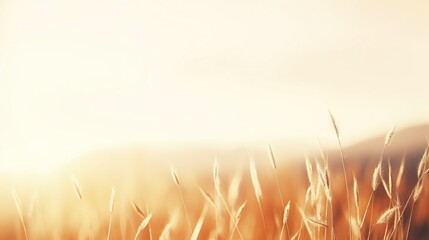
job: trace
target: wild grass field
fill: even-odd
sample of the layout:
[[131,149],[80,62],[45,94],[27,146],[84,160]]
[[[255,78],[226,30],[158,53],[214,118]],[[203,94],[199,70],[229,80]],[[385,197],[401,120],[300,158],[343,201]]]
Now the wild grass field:
[[[277,155],[279,150],[267,144],[264,155],[258,156],[237,154],[236,160],[217,158],[206,159],[203,164],[154,161],[150,163],[143,161],[144,157],[121,155],[115,160],[102,160],[95,162],[83,161],[48,176],[34,178],[30,175],[13,178],[2,176],[2,198],[0,222],[0,239],[187,239],[427,239],[429,235],[429,222],[428,211],[429,191],[426,186],[428,169],[427,165],[428,151],[422,148],[400,158],[390,157],[389,150],[393,141],[402,136],[396,136],[393,128],[378,144],[378,152],[369,156],[364,162],[355,160],[349,150],[342,147],[340,134],[333,120],[339,145],[337,149],[309,154],[296,161],[287,161]],[[135,159],[129,162],[120,159]]]

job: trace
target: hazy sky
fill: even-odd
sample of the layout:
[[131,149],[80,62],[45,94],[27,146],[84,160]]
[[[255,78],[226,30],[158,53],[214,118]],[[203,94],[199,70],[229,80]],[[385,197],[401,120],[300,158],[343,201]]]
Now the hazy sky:
[[335,114],[343,133],[344,141],[349,144],[375,133],[385,132],[394,125],[401,127],[416,123],[426,123],[429,119],[429,43],[429,1],[272,1],[167,1],[119,0],[75,1],[44,0],[38,1],[0,0],[0,157],[4,160],[30,159],[43,160],[65,159],[97,148],[133,144],[157,144],[161,142],[191,142],[204,141],[225,143],[260,139],[267,140],[276,138],[321,140],[329,144],[334,138],[327,112],[329,108]]

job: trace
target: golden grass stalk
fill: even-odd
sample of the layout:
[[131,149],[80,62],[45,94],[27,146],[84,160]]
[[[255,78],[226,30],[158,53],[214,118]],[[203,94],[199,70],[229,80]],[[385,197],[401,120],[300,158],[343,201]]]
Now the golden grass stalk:
[[391,186],[389,189],[389,187],[385,180],[383,176],[383,171],[381,166],[379,172],[380,179],[382,183],[382,185],[386,193],[390,200],[392,199],[392,195],[390,189],[391,191]]
[[250,164],[250,173],[251,179],[254,189],[255,194],[258,201],[259,203],[262,199],[262,192],[260,184],[258,179],[257,172],[254,161],[251,161]]
[[309,222],[310,223],[313,225],[315,225],[317,227],[326,227],[327,229],[328,225],[327,224],[321,221],[308,216],[305,216]]
[[372,182],[372,190],[374,191],[378,188],[380,181],[380,180],[382,165],[381,166],[382,162],[380,160],[379,162],[375,169],[373,173]]
[[352,229],[350,225],[351,223],[351,216],[350,199],[348,183],[347,178],[346,168],[345,164],[345,160],[343,152],[343,150],[340,138],[340,133],[334,117],[333,116],[331,112],[329,112],[331,118],[332,124],[334,128],[336,134],[339,147],[340,150],[341,160],[343,171],[345,185],[346,191],[347,203],[347,207],[349,215],[349,239],[352,239]]
[[233,238],[235,230],[237,229],[238,234],[239,232],[240,239],[244,239],[243,238],[238,228],[238,224],[241,218],[242,214],[243,211],[245,207],[247,202],[245,201],[237,210],[237,211],[235,215],[235,223],[230,235],[230,240]]
[[269,150],[270,162],[274,172],[276,181],[277,188],[281,202],[283,208],[284,206],[284,202],[280,186],[278,178],[277,167],[276,159],[275,159],[273,151],[271,146],[269,143]]
[[277,170],[277,166],[275,158],[273,152],[271,145],[270,143],[269,146],[269,151],[270,161],[271,165],[274,170]]
[[[213,201],[215,212],[215,217],[216,230],[217,232],[219,220],[218,222],[219,213],[220,209],[217,204],[219,199],[221,200],[225,208],[226,209],[230,219],[230,229],[235,228],[237,224],[235,220],[232,215],[232,213],[221,191],[219,172],[219,167],[217,159],[216,158],[214,163],[213,170],[213,177],[215,193],[214,192],[215,196],[213,199],[208,193],[204,191],[202,193],[205,198],[209,197],[208,198],[208,200],[212,199]],[[236,195],[229,198],[236,198],[234,199],[229,199],[230,202],[235,202],[235,201],[238,196],[238,189],[240,181],[239,177],[235,187],[233,187],[237,189],[235,194]],[[242,239],[242,235],[239,229],[237,229],[237,231],[241,239]],[[233,189],[229,189],[230,191]]]
[[427,147],[418,165],[417,174],[417,175],[419,179],[422,175],[424,171],[424,169],[426,165],[426,161],[428,154],[428,149]]
[[197,240],[199,233],[200,233],[203,222],[208,209],[207,205],[205,204],[201,214],[199,218],[192,234],[190,239],[193,240]]
[[239,195],[239,192],[241,180],[241,174],[236,174],[231,181],[228,190],[228,202],[231,207],[234,207]]
[[[296,238],[300,239],[301,238],[301,234],[302,230],[304,224],[309,224],[305,222],[307,221],[304,216],[305,216],[305,210],[309,201],[310,196],[312,187],[311,185],[307,188],[306,192],[304,205],[303,209],[297,207],[301,214],[301,219],[300,226],[298,232],[298,237]],[[306,225],[305,227],[307,227]],[[310,232],[309,233],[310,235]]]
[[417,201],[419,197],[422,192],[423,188],[423,181],[421,180],[419,180],[416,186],[415,190],[413,194],[413,201],[415,202]]
[[360,225],[357,219],[356,218],[352,218],[352,223],[351,223],[353,234],[359,239],[361,239]]
[[395,133],[396,127],[395,125],[388,133],[385,138],[385,146],[388,146],[390,144],[393,137]]
[[424,154],[419,163],[417,172],[418,180],[416,185],[415,190],[413,194],[413,201],[411,209],[409,222],[408,224],[406,238],[404,239],[408,239],[411,225],[413,212],[414,211],[414,207],[418,199],[422,192],[423,188],[424,179],[422,177],[424,173],[424,170],[426,165],[426,161],[428,153],[428,149],[426,149]]
[[369,226],[373,225],[372,224],[373,206],[373,199],[374,193],[378,187],[380,183],[380,179],[381,173],[380,175],[382,164],[381,166],[382,162],[380,160],[374,170],[372,177],[372,184],[371,182],[372,191],[366,207],[365,209],[364,216],[363,215],[360,225],[361,229],[362,228],[368,212],[370,205],[371,207],[371,211],[370,222]]
[[[424,171],[425,166],[420,166],[422,165],[422,161],[426,162],[426,160],[428,152],[428,148],[427,147],[424,153],[417,169],[417,173],[418,177],[416,186],[414,186],[413,191],[411,191],[410,195],[407,200],[397,221],[396,221],[391,234],[390,239],[394,236],[396,230],[404,215],[405,211],[405,210],[410,202],[411,198],[413,199],[413,204],[411,212],[412,210],[413,212],[415,202],[417,201],[420,194],[423,189],[423,184],[420,184],[420,182],[423,182],[423,178],[429,171],[429,169],[425,170]],[[406,240],[408,237],[409,228],[407,231],[407,235]],[[409,225],[411,221],[412,214],[410,216],[410,220]]]
[[125,211],[125,213],[132,228],[135,233],[137,231],[134,225],[132,220],[131,219],[129,214],[128,211]]
[[135,212],[143,218],[145,217],[145,215],[143,211],[138,204],[133,201],[132,200],[131,204]]
[[162,240],[170,239],[170,233],[173,225],[172,222],[170,222],[166,224],[160,235],[159,239]]
[[71,180],[73,185],[73,187],[75,191],[76,196],[82,201],[82,192],[79,184],[77,180],[74,176],[71,176]]
[[310,162],[308,157],[305,157],[305,162],[307,175],[310,185],[313,185],[313,175],[312,166]]
[[401,161],[400,168],[399,168],[396,180],[396,184],[395,185],[397,190],[399,189],[403,175],[404,171],[405,160],[405,156]]
[[308,233],[310,237],[310,239],[314,239],[314,237],[311,230],[309,223],[309,221],[306,215],[305,214],[305,209],[302,209],[298,207],[299,212],[301,216],[302,222],[299,232],[298,237],[299,240],[301,236],[302,227],[302,223],[304,225],[306,230]]
[[240,206],[237,210],[236,214],[236,218],[237,222],[241,219],[242,213],[247,203],[246,200],[245,203],[244,201],[242,205],[240,205]]
[[180,183],[177,172],[176,171],[173,166],[170,166],[171,174],[172,174],[173,180],[178,188],[181,199],[182,205],[185,211],[185,213],[187,221],[188,230],[191,234],[192,232],[189,215],[188,212],[184,199],[181,186]]
[[176,171],[173,166],[170,166],[170,169],[174,183],[178,186],[180,186],[180,184],[178,176]]
[[261,216],[263,223],[264,231],[266,239],[268,237],[268,233],[267,229],[266,222],[262,206],[262,192],[261,187],[259,182],[255,165],[254,161],[252,160],[250,163],[250,172],[251,180],[253,185],[256,198],[258,203]]
[[25,223],[22,209],[20,200],[15,190],[12,190],[12,194],[14,201],[15,205],[17,209],[21,224],[22,225],[25,236],[25,239],[28,240],[29,238],[27,233],[27,229]]
[[[334,238],[335,234],[333,220],[332,195],[330,189],[329,173],[328,164],[327,160],[322,151],[322,158],[324,161],[325,166],[322,170],[322,168],[319,162],[320,161],[316,161],[316,167],[319,178],[319,182],[322,186],[324,189],[326,199],[325,208],[325,214],[328,219],[328,210],[330,210],[331,226],[331,238]],[[324,229],[324,239],[327,239],[327,231],[328,230]]]
[[341,137],[340,136],[340,134],[338,126],[334,117],[332,113],[330,112],[329,111],[331,121],[335,131],[337,138]]
[[[372,191],[366,207],[365,209],[364,216],[363,216],[361,221],[360,228],[362,228],[364,223],[370,206],[371,206],[371,210],[369,224],[370,228],[372,226],[373,212],[373,204],[374,198],[373,200],[374,194],[380,183],[382,164],[381,158],[374,170],[372,177],[372,184],[371,182]],[[367,239],[369,240],[371,233],[371,229],[370,229]]]
[[354,183],[353,187],[355,207],[356,207],[356,219],[358,224],[360,225],[360,216],[359,199],[359,193],[358,184],[355,176],[353,176]]
[[216,205],[212,196],[207,192],[200,187],[199,189],[201,193],[206,200],[208,202],[214,207],[216,207]]
[[[388,160],[388,187],[391,197],[393,193],[392,190],[392,171],[390,157]],[[390,198],[392,202],[392,200],[394,199]]]
[[414,210],[415,203],[417,199],[415,199],[412,204],[410,215],[410,218],[408,223],[406,235],[405,239],[408,239],[411,225],[412,219],[412,217]]
[[214,187],[216,192],[219,193],[220,193],[220,184],[219,171],[219,167],[217,159],[215,159],[213,167],[213,173]]
[[282,240],[283,238],[284,230],[286,225],[288,236],[288,238],[290,238],[290,234],[289,229],[287,224],[288,216],[289,218],[290,206],[290,200],[284,208],[282,224],[282,226],[280,234],[279,240]]
[[136,234],[134,238],[134,240],[137,240],[138,238],[138,237],[142,231],[146,228],[150,221],[152,217],[152,214],[151,213],[147,215],[142,221],[137,230]]
[[393,207],[387,210],[381,214],[376,223],[376,224],[380,224],[387,223],[389,220],[393,215],[393,212],[394,214],[396,210],[400,208],[400,206],[396,206],[394,207]]
[[326,198],[329,200],[331,199],[331,194],[329,188],[329,178],[327,169],[323,170],[317,160],[316,162],[316,167],[319,178],[321,184],[324,189]]
[[216,158],[213,165],[213,173],[212,173],[214,188],[214,201],[215,220],[215,227],[216,239],[220,238],[219,237],[219,218],[220,208],[217,207],[218,199],[219,199],[219,195],[221,192],[220,187],[219,168],[218,162]]
[[107,240],[111,239],[110,238],[111,229],[112,225],[113,213],[114,209],[114,205],[116,192],[114,187],[112,187],[110,199],[109,210],[109,223],[108,227]]
[[170,218],[167,224],[166,224],[161,232],[159,239],[162,240],[172,239],[170,237],[170,235],[171,231],[176,224],[178,220],[178,216],[179,216],[177,209],[176,209],[170,217]]

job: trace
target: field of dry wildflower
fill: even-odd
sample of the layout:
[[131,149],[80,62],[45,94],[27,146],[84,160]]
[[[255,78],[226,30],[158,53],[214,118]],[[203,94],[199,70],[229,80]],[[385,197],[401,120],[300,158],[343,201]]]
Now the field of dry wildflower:
[[297,161],[286,161],[277,155],[278,149],[267,144],[262,155],[238,154],[234,160],[217,157],[205,160],[204,164],[161,161],[145,162],[144,157],[137,154],[131,156],[121,155],[117,158],[134,160],[108,160],[70,164],[64,170],[34,179],[31,175],[12,178],[2,176],[2,201],[0,221],[0,239],[7,239],[322,239],[427,239],[429,235],[429,222],[427,205],[429,194],[426,185],[428,169],[426,165],[428,153],[424,148],[399,158],[389,157],[390,143],[396,140],[395,129],[390,131],[379,145],[379,152],[363,162],[351,158],[347,149],[342,148],[340,134],[332,117],[339,145],[337,149],[310,154]]

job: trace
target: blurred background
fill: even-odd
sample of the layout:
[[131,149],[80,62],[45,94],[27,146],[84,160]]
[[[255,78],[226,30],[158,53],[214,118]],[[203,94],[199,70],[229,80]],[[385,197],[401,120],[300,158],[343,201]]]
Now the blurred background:
[[175,144],[235,144],[245,142],[283,140],[304,141],[317,146],[318,140],[330,146],[335,141],[327,112],[331,110],[337,118],[345,145],[349,145],[376,134],[383,134],[396,124],[399,129],[428,121],[429,84],[426,64],[429,60],[428,2],[424,1],[345,1],[329,1],[321,3],[317,1],[125,1],[105,0],[89,1],[4,1],[0,1],[0,158],[3,165],[18,161],[46,161],[53,164],[93,151],[114,146]]
[[[397,140],[387,151],[393,159],[398,160],[407,155],[419,160],[426,145],[429,122],[429,72],[426,67],[429,60],[429,2],[420,0],[412,1],[260,1],[224,0],[210,1],[76,0],[54,0],[28,1],[22,0],[0,0],[0,165],[2,194],[12,203],[9,190],[13,186],[30,201],[32,193],[24,190],[39,180],[48,182],[60,178],[67,183],[69,174],[76,174],[77,178],[103,182],[103,199],[108,197],[111,184],[121,182],[129,187],[130,198],[138,185],[129,184],[122,178],[132,171],[135,176],[155,170],[144,177],[156,177],[158,173],[168,174],[171,162],[192,179],[192,165],[209,171],[216,156],[226,172],[238,166],[246,166],[249,156],[260,161],[267,159],[266,150],[270,142],[280,163],[302,161],[306,155],[325,150],[337,159],[337,141],[329,115],[330,110],[336,118],[347,157],[361,160],[358,166],[366,166],[366,160],[377,160],[383,148],[385,134],[395,125],[398,133]],[[47,189],[64,189],[60,183]],[[146,170],[138,173],[136,166]]]

